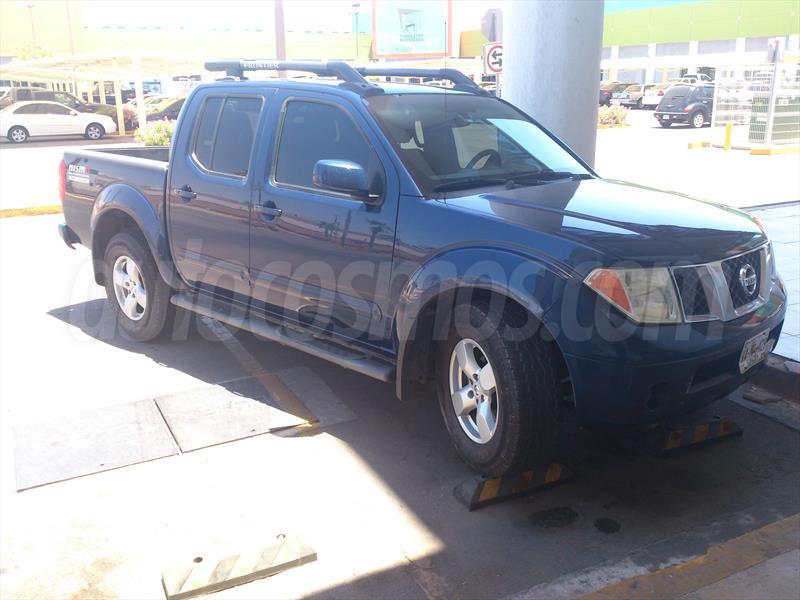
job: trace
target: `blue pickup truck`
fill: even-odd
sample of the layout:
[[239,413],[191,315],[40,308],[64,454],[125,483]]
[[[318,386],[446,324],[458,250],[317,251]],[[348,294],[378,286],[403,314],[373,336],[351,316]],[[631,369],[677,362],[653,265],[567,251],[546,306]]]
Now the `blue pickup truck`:
[[[65,222],[59,232],[69,247],[78,242],[91,249],[96,282],[104,287],[122,333],[138,341],[170,335],[175,308],[199,313],[394,385],[400,399],[434,386],[448,434],[461,457],[475,470],[493,477],[553,458],[562,421],[570,413],[586,428],[610,428],[657,422],[698,409],[747,381],[776,342],[784,319],[786,294],[765,229],[747,212],[600,177],[560,140],[512,105],[487,93],[458,71],[352,67],[344,63],[224,61],[205,65],[227,76],[195,89],[182,107],[170,148],[122,148],[67,151],[60,168]],[[248,71],[303,70],[320,76],[315,80],[246,79]],[[442,87],[395,83],[396,75],[443,81]]]

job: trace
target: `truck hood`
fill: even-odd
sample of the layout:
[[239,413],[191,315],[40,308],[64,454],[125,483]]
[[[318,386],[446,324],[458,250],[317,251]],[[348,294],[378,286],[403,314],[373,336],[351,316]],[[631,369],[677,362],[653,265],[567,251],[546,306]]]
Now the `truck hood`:
[[596,178],[578,181],[564,180],[537,186],[495,190],[472,195],[449,197],[444,201],[448,206],[478,213],[546,234],[571,240],[593,249],[612,260],[633,260],[643,264],[696,264],[717,260],[741,253],[765,243],[768,239],[752,216],[742,211],[676,194],[619,181]]

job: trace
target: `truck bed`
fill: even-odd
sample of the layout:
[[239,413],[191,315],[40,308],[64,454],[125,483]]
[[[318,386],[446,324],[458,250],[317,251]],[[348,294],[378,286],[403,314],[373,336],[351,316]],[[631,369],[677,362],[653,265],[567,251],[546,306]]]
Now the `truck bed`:
[[109,148],[72,150],[64,152],[64,161],[66,169],[65,194],[63,204],[65,223],[81,244],[91,248],[91,215],[99,196],[101,200],[122,194],[130,198],[141,197],[153,207],[155,214],[160,214],[163,208],[170,147],[152,147],[130,146]]

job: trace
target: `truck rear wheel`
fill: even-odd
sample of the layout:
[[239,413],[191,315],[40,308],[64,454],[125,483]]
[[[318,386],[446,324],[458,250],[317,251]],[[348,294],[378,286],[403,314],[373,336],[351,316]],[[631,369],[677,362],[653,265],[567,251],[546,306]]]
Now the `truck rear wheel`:
[[119,327],[127,337],[137,341],[150,341],[160,336],[165,330],[173,311],[169,300],[170,288],[159,274],[154,259],[141,240],[127,232],[121,232],[112,237],[106,249],[104,262],[105,269],[104,278],[107,297],[115,313]]
[[556,456],[558,433],[558,385],[551,347],[537,337],[514,335],[514,328],[520,321],[515,308],[502,309],[486,303],[458,305],[455,309],[453,326],[446,342],[440,345],[437,361],[437,375],[439,403],[449,435],[459,455],[470,467],[491,478],[517,472],[533,466],[548,463]]

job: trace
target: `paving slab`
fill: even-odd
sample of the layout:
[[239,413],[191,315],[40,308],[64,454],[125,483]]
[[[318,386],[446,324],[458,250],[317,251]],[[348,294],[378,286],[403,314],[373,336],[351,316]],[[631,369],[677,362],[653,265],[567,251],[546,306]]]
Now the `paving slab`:
[[200,388],[160,397],[155,400],[182,451],[186,452],[306,423],[304,419],[280,410],[277,402],[256,378],[249,377],[229,382]]
[[150,399],[79,413],[75,415],[18,425],[15,429],[14,448],[16,483],[18,491],[177,454],[178,449],[154,403]]

